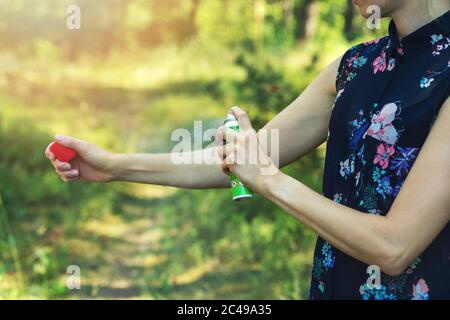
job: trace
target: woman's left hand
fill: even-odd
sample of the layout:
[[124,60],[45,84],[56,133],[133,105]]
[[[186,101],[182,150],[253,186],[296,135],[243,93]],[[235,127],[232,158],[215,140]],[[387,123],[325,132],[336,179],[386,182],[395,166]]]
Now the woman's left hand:
[[237,176],[241,182],[255,192],[262,194],[266,191],[264,187],[264,182],[266,177],[275,175],[279,173],[279,169],[268,155],[265,149],[258,140],[258,133],[253,129],[249,118],[246,112],[237,106],[230,109],[229,113],[234,115],[239,124],[240,130],[237,132],[222,125],[218,130],[216,136],[216,142],[223,147],[217,148],[219,156],[223,160],[222,167],[223,171],[227,174],[231,172]]

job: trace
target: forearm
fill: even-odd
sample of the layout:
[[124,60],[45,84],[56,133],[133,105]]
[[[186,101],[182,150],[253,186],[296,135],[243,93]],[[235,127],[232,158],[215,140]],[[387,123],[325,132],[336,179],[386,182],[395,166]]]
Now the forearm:
[[121,154],[115,156],[114,165],[114,180],[169,186],[194,189],[217,188],[224,188],[229,187],[229,177],[224,174],[221,169],[220,163],[217,159],[215,148],[209,148],[205,149],[176,155],[178,156],[182,155],[188,160],[183,163],[177,163],[174,159],[174,154]]
[[298,181],[282,173],[266,178],[263,192],[266,197],[294,216],[300,221],[315,231],[323,238],[342,251],[355,258],[368,264],[379,265],[384,272],[393,274],[397,273],[398,246],[393,237],[395,231],[392,224],[388,223],[388,217],[364,214],[330,200],[316,193]]
[[[325,141],[332,104],[336,94],[333,80],[340,62],[340,57],[323,71],[301,95],[265,126],[263,131],[258,132],[258,139],[264,147],[264,151],[271,156],[278,166],[282,167],[303,156]],[[177,165],[172,162],[172,154],[142,154],[120,155],[114,180],[119,180],[180,187],[187,188],[220,188],[229,187],[229,178],[221,170],[222,159],[218,159],[215,147],[184,154],[192,158],[200,157],[207,161],[197,164],[183,164]],[[278,131],[278,135],[273,133]]]

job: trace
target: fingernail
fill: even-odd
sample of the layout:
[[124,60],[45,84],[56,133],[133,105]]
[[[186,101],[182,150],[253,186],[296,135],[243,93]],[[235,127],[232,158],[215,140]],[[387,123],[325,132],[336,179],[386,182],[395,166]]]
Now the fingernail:
[[78,173],[79,172],[74,171],[72,172],[70,172],[69,175],[70,178],[74,178],[77,177]]

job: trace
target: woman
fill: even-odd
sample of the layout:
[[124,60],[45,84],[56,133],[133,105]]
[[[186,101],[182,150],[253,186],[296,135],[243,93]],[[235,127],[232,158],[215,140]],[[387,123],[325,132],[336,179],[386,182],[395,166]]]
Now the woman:
[[[192,153],[203,156],[204,164],[174,165],[169,154],[112,154],[86,142],[58,135],[56,141],[77,151],[79,156],[70,163],[60,163],[47,148],[46,154],[64,181],[84,180],[102,182],[117,180],[192,188],[211,188],[228,187],[229,179],[224,172],[232,171],[250,188],[277,204],[319,234],[314,260],[310,295],[311,299],[429,299],[450,298],[450,175],[450,0],[354,0],[364,16],[369,5],[378,5],[383,16],[392,18],[388,36],[352,48],[326,68],[296,100],[266,125],[265,129],[279,129],[279,166],[287,165],[328,140],[322,197],[298,181],[279,171],[263,147],[264,136],[254,131],[245,112],[235,106],[231,111],[240,122],[241,132],[237,133],[220,127],[216,136],[219,146]],[[258,164],[235,161],[256,148],[264,156]],[[267,164],[276,172],[271,175],[260,174]],[[252,145],[243,142],[252,139],[260,142]],[[381,270],[381,282],[377,282],[377,270]],[[375,272],[370,278],[367,270]]]

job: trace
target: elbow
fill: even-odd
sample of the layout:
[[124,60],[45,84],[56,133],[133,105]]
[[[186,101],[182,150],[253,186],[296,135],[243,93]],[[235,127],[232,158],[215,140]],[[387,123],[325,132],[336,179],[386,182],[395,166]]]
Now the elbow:
[[400,236],[406,234],[398,232],[399,228],[396,223],[389,222],[383,232],[379,242],[378,253],[377,257],[374,259],[380,268],[382,272],[390,276],[399,276],[407,269],[416,257],[414,250],[415,245],[414,244],[409,236]]
[[383,257],[379,262],[379,266],[382,272],[390,276],[398,276],[402,274],[408,267],[410,263],[409,259],[406,258],[405,251],[400,249],[390,249]]
[[408,265],[396,263],[384,263],[384,264],[380,266],[381,271],[386,274],[390,276],[398,276],[400,275],[406,270],[407,266]]

